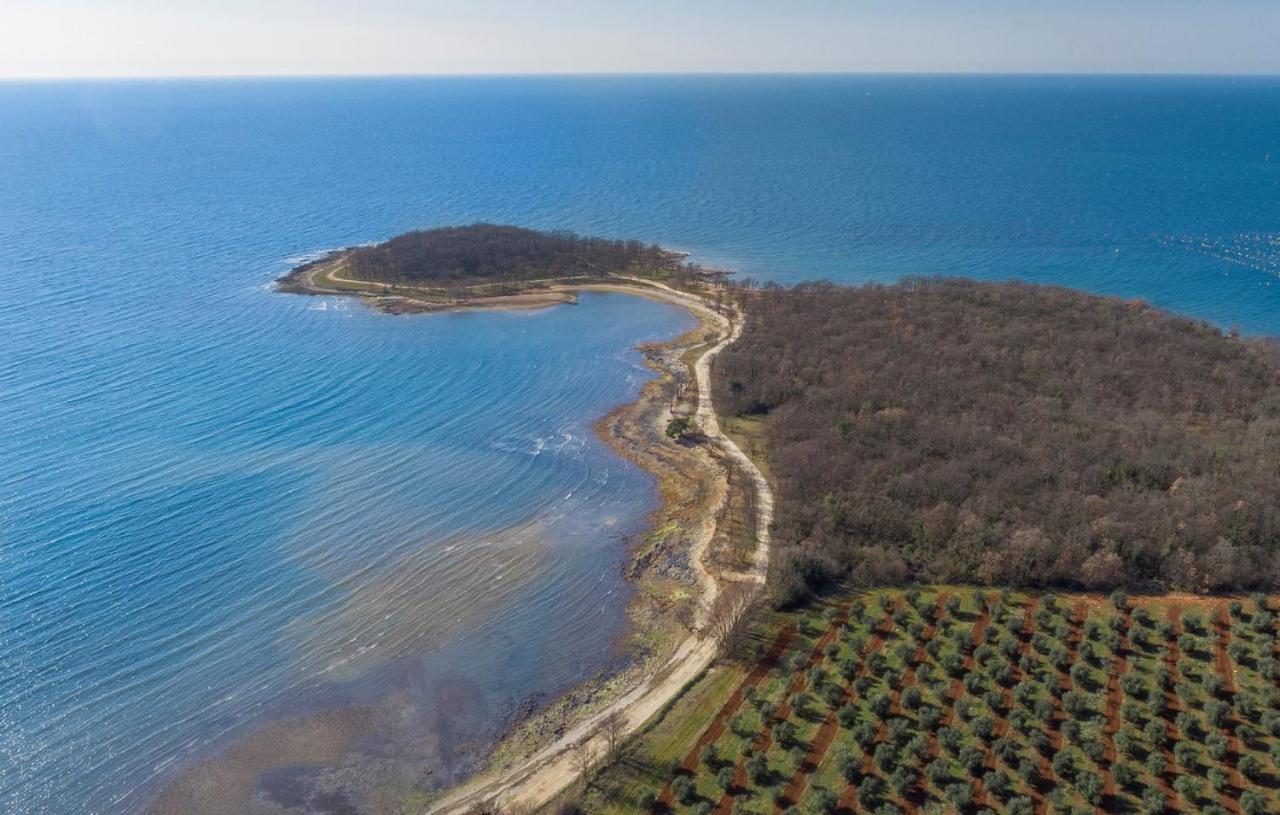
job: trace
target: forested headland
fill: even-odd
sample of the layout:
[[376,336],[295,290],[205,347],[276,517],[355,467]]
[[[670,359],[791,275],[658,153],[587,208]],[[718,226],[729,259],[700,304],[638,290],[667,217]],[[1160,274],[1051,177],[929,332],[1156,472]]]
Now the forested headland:
[[444,287],[500,281],[506,283],[555,278],[603,277],[613,274],[650,274],[660,271],[674,275],[699,273],[698,267],[684,263],[681,255],[641,241],[583,237],[571,232],[534,230],[486,223],[408,232],[376,245],[352,248],[346,252],[346,276],[365,281],[392,284],[421,284]]
[[778,603],[795,600],[826,583],[846,579],[866,584],[924,581],[1111,589],[1117,587],[1203,591],[1275,587],[1280,581],[1280,353],[1270,341],[1246,340],[1141,304],[1054,287],[916,278],[893,286],[840,287],[823,284],[741,290],[748,316],[743,336],[718,357],[714,379],[715,399],[722,416],[763,416],[768,463],[777,487],[776,552],[769,577]]

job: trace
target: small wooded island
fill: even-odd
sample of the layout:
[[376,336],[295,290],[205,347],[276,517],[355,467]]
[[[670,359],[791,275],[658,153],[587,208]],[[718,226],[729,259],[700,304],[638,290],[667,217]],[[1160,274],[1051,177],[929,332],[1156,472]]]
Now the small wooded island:
[[277,283],[281,290],[297,293],[362,295],[374,307],[390,313],[424,312],[444,309],[541,307],[575,300],[565,286],[585,282],[599,283],[622,277],[638,277],[684,285],[719,279],[722,275],[685,262],[682,254],[639,242],[584,237],[568,232],[546,232],[505,225],[476,224],[409,232],[379,244],[341,249],[294,269]]

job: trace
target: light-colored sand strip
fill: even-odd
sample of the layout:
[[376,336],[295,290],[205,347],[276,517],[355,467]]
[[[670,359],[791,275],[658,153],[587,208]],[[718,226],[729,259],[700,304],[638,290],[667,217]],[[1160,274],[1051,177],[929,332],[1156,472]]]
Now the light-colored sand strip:
[[[372,296],[384,290],[420,292],[424,294],[445,295],[451,290],[482,290],[495,288],[496,282],[484,282],[458,286],[426,286],[400,282],[396,283],[374,283],[344,276],[338,272],[346,270],[345,252],[339,252],[332,259],[315,263],[303,274],[304,284],[318,291],[322,290],[340,294],[366,293]],[[652,286],[677,294],[681,293],[662,284],[628,276],[607,273],[603,276],[598,274],[571,275],[559,277],[514,281],[515,285],[527,287],[542,285],[564,289],[571,289],[579,284],[570,281],[598,281],[609,278],[621,278],[634,281],[641,286]],[[322,273],[330,280],[351,285],[354,289],[336,289],[324,286],[315,278]]]
[[[578,779],[584,751],[598,761],[606,752],[606,738],[599,732],[607,717],[618,716],[628,737],[636,732],[711,664],[717,653],[716,641],[700,629],[685,639],[668,659],[626,693],[513,770],[499,777],[482,776],[455,789],[426,809],[430,815],[458,815],[484,804],[529,810],[545,805]],[[757,534],[753,579],[756,592],[763,585],[769,558],[773,497],[769,485],[758,468],[721,430],[713,407],[710,372],[713,358],[741,335],[744,317],[739,310],[726,318],[701,298],[661,284],[629,277],[623,283],[573,286],[568,289],[609,290],[650,297],[681,305],[721,327],[721,338],[697,360],[694,372],[698,387],[697,423],[704,436],[748,474],[756,494]],[[704,583],[703,608],[709,607],[718,589],[716,578],[702,566],[701,559],[715,529],[713,520],[695,543],[692,554]]]

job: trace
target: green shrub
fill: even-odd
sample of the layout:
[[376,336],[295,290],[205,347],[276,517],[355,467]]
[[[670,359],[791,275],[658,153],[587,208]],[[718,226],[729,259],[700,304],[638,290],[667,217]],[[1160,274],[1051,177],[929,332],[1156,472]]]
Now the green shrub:
[[914,770],[907,766],[898,766],[890,775],[890,784],[894,791],[901,797],[905,798],[907,793],[911,791],[915,786],[916,780],[916,774]]
[[799,771],[804,768],[807,755],[807,751],[803,747],[796,745],[791,748],[788,752],[788,757],[791,765],[794,771]]
[[898,760],[898,754],[896,749],[890,744],[886,742],[878,745],[875,749],[873,756],[874,763],[884,772],[890,772],[896,767]]
[[1035,811],[1034,803],[1031,799],[1024,796],[1020,796],[1011,799],[1006,803],[1005,812],[1006,815],[1034,815]]
[[681,803],[688,804],[692,803],[696,794],[692,780],[688,776],[680,775],[673,779],[671,783],[671,787],[674,798]]
[[1180,796],[1190,804],[1194,805],[1198,801],[1201,794],[1202,785],[1199,779],[1190,775],[1183,774],[1177,777],[1174,782],[1173,786]]
[[1167,731],[1163,721],[1156,719],[1152,719],[1144,728],[1143,732],[1146,739],[1152,746],[1158,749],[1164,746],[1167,740]]
[[884,784],[877,776],[868,776],[863,779],[858,788],[857,797],[858,803],[865,809],[874,809],[880,802],[884,794]]
[[923,694],[920,688],[914,685],[909,687],[902,693],[901,702],[904,707],[910,710],[915,710],[919,708],[923,698]]
[[1167,800],[1164,794],[1156,787],[1150,786],[1143,791],[1142,798],[1142,810],[1149,815],[1159,815],[1167,810]]
[[790,747],[795,745],[796,737],[796,727],[789,721],[782,721],[777,724],[774,729],[774,737],[779,744],[785,747]]
[[1257,782],[1263,779],[1265,775],[1265,771],[1262,763],[1257,757],[1252,754],[1247,754],[1240,757],[1237,768],[1248,780]]
[[1076,789],[1087,802],[1096,806],[1102,800],[1103,782],[1101,776],[1095,773],[1084,773],[1077,778],[1075,784]]
[[1132,785],[1135,781],[1137,777],[1136,771],[1129,763],[1122,761],[1117,761],[1112,767],[1113,777],[1115,782],[1119,788],[1123,789]]
[[1061,750],[1055,754],[1052,760],[1051,765],[1053,772],[1059,777],[1069,781],[1075,778],[1076,774],[1076,766],[1070,751],[1066,750]]
[[838,796],[832,791],[825,789],[816,789],[812,796],[815,811],[824,815],[833,815],[837,810],[839,801]]
[[1199,755],[1193,744],[1185,741],[1181,741],[1174,745],[1173,751],[1176,760],[1180,767],[1189,771],[1194,771],[1198,764],[1197,756]]
[[1228,749],[1228,741],[1226,737],[1220,733],[1215,732],[1207,735],[1205,739],[1205,744],[1211,757],[1216,760],[1221,761],[1225,756]]
[[1122,730],[1115,733],[1113,741],[1117,754],[1133,756],[1138,746],[1137,741],[1129,731]]
[[1145,766],[1147,770],[1152,776],[1157,777],[1161,776],[1165,772],[1166,764],[1164,757],[1159,751],[1153,751],[1148,754],[1145,762]]
[[1229,782],[1229,774],[1223,769],[1219,767],[1212,767],[1207,771],[1206,776],[1212,788],[1217,791],[1225,790]]
[[1268,811],[1268,804],[1266,798],[1260,793],[1254,790],[1248,790],[1243,793],[1239,800],[1239,804],[1242,811],[1247,815],[1262,815]]
[[948,759],[939,758],[932,761],[925,767],[925,775],[932,784],[940,788],[953,779],[952,764]]
[[947,786],[945,793],[946,797],[950,801],[957,807],[964,807],[973,799],[973,786],[966,782],[957,782]]

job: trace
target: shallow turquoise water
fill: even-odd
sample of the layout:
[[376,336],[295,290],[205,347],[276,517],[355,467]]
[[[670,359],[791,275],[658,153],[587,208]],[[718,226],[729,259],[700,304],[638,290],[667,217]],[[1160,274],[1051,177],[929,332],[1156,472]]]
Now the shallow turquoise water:
[[408,702],[402,742],[446,730],[455,742],[482,735],[529,694],[552,692],[602,666],[621,624],[623,537],[640,529],[655,497],[652,481],[605,450],[589,433],[590,422],[632,395],[645,376],[634,343],[678,333],[690,319],[672,308],[616,295],[585,296],[581,306],[534,313],[388,318],[343,301],[276,295],[268,283],[305,254],[428,225],[486,220],[646,239],[693,251],[695,258],[768,279],[892,280],[907,274],[954,274],[1060,283],[1134,297],[1253,333],[1280,333],[1280,81],[1271,79],[745,78],[687,78],[160,82],[0,84],[0,506],[0,812],[131,812],[179,769],[265,721],[400,693]]
[[[655,499],[651,480],[610,453],[589,430],[593,420],[632,395],[647,375],[631,346],[640,338],[670,336],[689,322],[682,312],[619,295],[587,295],[579,306],[536,312],[399,319],[373,314],[353,303],[283,296],[252,286],[174,325],[162,316],[98,334],[87,325],[23,356],[31,384],[6,381],[3,519],[3,792],[19,811],[115,810],[115,797],[164,774],[172,762],[281,713],[365,700],[388,670],[400,686],[408,675],[429,699],[435,683],[466,681],[468,722],[492,720],[532,693],[551,691],[602,665],[621,623],[623,535],[638,530]],[[125,299],[114,307],[131,312],[141,304]],[[456,741],[484,729],[468,723]]]

